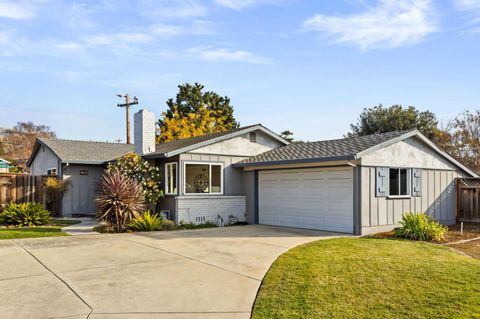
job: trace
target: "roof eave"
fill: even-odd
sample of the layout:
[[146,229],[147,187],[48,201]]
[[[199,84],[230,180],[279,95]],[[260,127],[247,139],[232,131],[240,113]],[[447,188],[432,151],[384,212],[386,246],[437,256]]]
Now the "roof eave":
[[326,157],[315,158],[295,159],[289,160],[267,161],[258,162],[236,163],[231,165],[234,167],[240,168],[244,167],[267,166],[283,165],[290,164],[312,163],[315,162],[332,162],[339,161],[354,160],[356,156],[352,155],[346,155],[342,156]]

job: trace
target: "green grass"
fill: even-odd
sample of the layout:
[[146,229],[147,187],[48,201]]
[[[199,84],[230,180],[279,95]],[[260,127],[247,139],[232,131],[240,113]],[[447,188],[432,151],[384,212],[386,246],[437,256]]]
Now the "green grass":
[[265,277],[254,305],[253,318],[480,318],[480,260],[463,256],[448,248],[436,245],[402,240],[392,240],[368,238],[342,238],[315,242],[294,248],[278,258]]
[[47,237],[64,236],[68,235],[61,231],[61,227],[53,226],[40,226],[38,227],[33,227],[11,228],[0,228],[0,239],[8,239],[29,238]]

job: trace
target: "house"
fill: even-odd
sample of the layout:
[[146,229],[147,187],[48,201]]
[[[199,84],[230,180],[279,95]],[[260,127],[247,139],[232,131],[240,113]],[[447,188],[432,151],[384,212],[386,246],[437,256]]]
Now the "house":
[[[197,223],[208,221],[217,222],[218,216],[228,223],[229,219],[271,225],[326,230],[348,233],[367,234],[391,229],[397,226],[405,211],[424,211],[446,225],[455,223],[455,178],[478,175],[441,150],[418,131],[414,130],[326,141],[291,144],[260,124],[239,128],[232,131],[179,140],[155,145],[155,115],[143,109],[134,115],[134,145],[107,143],[53,140],[38,140],[28,164],[34,174],[45,174],[53,167],[61,178],[68,180],[75,191],[64,199],[63,214],[94,213],[93,188],[107,162],[133,151],[160,168],[164,174],[164,198],[159,205],[159,209],[166,211],[175,222],[183,221]],[[88,170],[88,175],[82,175],[82,170]]]
[[0,158],[0,173],[6,173],[10,172],[10,168],[12,168],[11,163],[8,161],[2,158]]
[[86,215],[94,215],[96,211],[96,204],[94,200],[96,186],[98,181],[109,161],[114,160],[124,155],[134,151],[134,146],[117,143],[65,140],[50,138],[38,138],[35,143],[30,157],[27,163],[31,175],[40,175],[57,176],[59,179],[67,181],[66,190],[63,196],[61,206],[61,211],[64,216],[71,216],[75,214]]

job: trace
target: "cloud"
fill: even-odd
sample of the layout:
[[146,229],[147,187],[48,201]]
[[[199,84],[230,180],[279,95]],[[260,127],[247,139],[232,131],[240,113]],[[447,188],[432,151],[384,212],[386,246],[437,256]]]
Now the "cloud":
[[257,55],[251,52],[239,50],[233,50],[226,48],[216,48],[208,46],[202,46],[187,50],[187,53],[194,56],[199,57],[204,60],[210,62],[240,62],[258,64],[265,64],[270,62],[270,60],[266,58]]
[[192,35],[209,35],[214,33],[213,27],[214,27],[213,23],[209,21],[203,20],[195,20],[189,25],[174,25],[160,24],[156,24],[150,27],[152,34],[159,36],[168,37],[191,34]]
[[468,23],[470,26],[475,25],[469,30],[474,33],[479,33],[480,31],[480,27],[478,27],[478,24],[480,24],[480,0],[455,0],[455,5],[458,10],[463,12],[466,13],[468,19],[469,19]]
[[132,33],[121,33],[103,34],[99,34],[91,36],[85,37],[84,40],[88,45],[99,46],[122,46],[126,44],[135,43],[145,43],[150,41],[152,37],[148,34],[139,32],[134,32]]
[[8,18],[13,19],[30,19],[34,17],[34,13],[32,9],[28,5],[24,3],[4,1],[0,1],[0,17]]
[[184,18],[201,17],[207,15],[207,8],[203,5],[197,0],[184,0],[180,1],[176,0],[141,0],[140,3],[141,11],[146,15],[153,16],[157,16],[169,18]]
[[227,7],[234,10],[240,11],[244,9],[260,5],[267,4],[277,3],[280,1],[276,0],[214,0],[215,3],[219,5]]
[[437,22],[432,5],[431,0],[378,0],[377,5],[372,7],[368,7],[366,11],[361,13],[342,16],[331,16],[318,14],[309,19],[304,22],[304,28],[309,31],[316,31],[334,38],[334,42],[349,44],[360,47],[363,51],[372,48],[387,48],[398,47],[417,43],[424,39],[427,35],[438,30]]

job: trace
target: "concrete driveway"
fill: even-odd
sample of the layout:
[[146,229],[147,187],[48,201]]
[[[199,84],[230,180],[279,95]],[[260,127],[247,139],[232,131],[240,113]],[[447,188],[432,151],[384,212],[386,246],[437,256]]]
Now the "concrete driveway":
[[254,225],[200,230],[107,235],[89,235],[65,237],[0,241],[0,318],[118,318],[249,318],[256,294],[262,279],[272,263],[280,254],[295,246],[311,241],[335,237],[339,234]]

